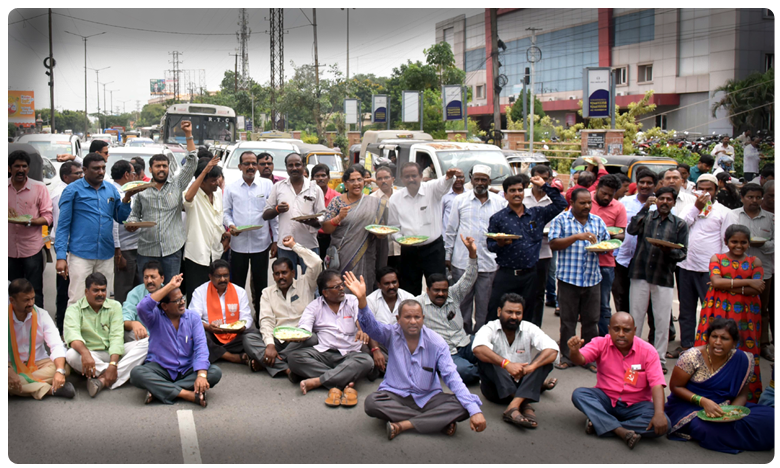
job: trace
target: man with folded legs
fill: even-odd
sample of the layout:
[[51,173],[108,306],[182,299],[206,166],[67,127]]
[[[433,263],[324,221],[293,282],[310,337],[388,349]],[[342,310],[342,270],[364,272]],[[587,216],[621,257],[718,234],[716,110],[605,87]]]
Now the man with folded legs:
[[209,363],[209,353],[204,329],[200,322],[200,315],[196,312],[185,309],[185,298],[180,289],[183,275],[178,274],[167,285],[144,298],[138,306],[138,315],[148,327],[150,332],[150,338],[148,358],[144,364],[133,369],[131,373],[131,383],[135,386],[147,390],[145,405],[156,399],[166,404],[172,404],[178,398],[193,402],[205,408],[207,406],[206,391],[218,383],[222,375],[221,368]]
[[[524,307],[524,299],[519,294],[508,293],[501,297],[498,313],[499,319],[488,323],[476,333],[473,344],[473,352],[479,363],[480,386],[483,394],[489,401],[508,405],[503,414],[503,420],[518,427],[537,428],[536,414],[529,403],[538,402],[542,391],[553,389],[558,379],[546,379],[553,368],[553,362],[558,361],[558,345],[537,326],[523,319]],[[538,353],[532,358],[532,348]]]
[[122,307],[125,335],[125,341],[135,341],[148,339],[148,331],[145,325],[141,321],[137,311],[137,307],[141,300],[162,287],[164,281],[162,264],[156,260],[150,260],[142,267],[143,271],[143,283],[132,289],[128,295]]
[[[442,432],[450,437],[455,434],[458,422],[470,417],[470,428],[478,433],[486,429],[486,421],[480,409],[481,401],[476,395],[471,394],[461,380],[451,356],[448,344],[437,334],[423,325],[423,307],[414,298],[400,303],[397,324],[391,326],[378,321],[368,308],[366,297],[366,286],[363,278],[357,279],[352,272],[347,272],[343,280],[357,299],[359,311],[359,322],[369,336],[387,348],[390,356],[386,376],[376,392],[370,395],[364,402],[365,414],[385,421],[389,441],[402,432],[413,429],[420,433],[431,433]],[[443,378],[448,387],[455,394],[446,394],[442,392],[439,375]]]

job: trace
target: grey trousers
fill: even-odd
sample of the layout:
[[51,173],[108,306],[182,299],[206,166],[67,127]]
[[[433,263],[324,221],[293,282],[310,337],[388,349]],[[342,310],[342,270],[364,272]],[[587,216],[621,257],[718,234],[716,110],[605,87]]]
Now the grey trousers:
[[[153,396],[165,404],[173,404],[175,400],[182,390],[194,390],[194,384],[198,374],[191,369],[172,380],[167,370],[157,363],[149,361],[143,365],[134,368],[130,374],[130,382],[135,386],[149,391]],[[207,381],[212,389],[220,380],[222,376],[222,372],[220,368],[212,364],[207,371]]]
[[253,327],[245,330],[241,335],[237,336],[231,341],[227,343],[223,343],[217,339],[216,335],[206,331],[206,336],[209,353],[209,360],[212,364],[221,358],[225,353],[229,352],[233,354],[239,354],[247,352],[244,346],[244,338],[248,335],[256,335],[256,338],[262,342],[262,338],[259,332],[256,328]]
[[287,342],[283,343],[274,337],[274,346],[280,359],[275,359],[274,363],[271,367],[264,363],[266,346],[260,333],[245,333],[242,339],[244,352],[252,359],[262,364],[268,373],[273,377],[287,370],[288,366],[287,361],[290,353],[300,348],[311,347],[319,343],[316,334],[303,342]]
[[487,400],[498,404],[507,404],[517,397],[526,399],[535,402],[539,401],[542,385],[553,368],[553,363],[542,366],[530,374],[522,377],[519,381],[515,381],[507,371],[496,365],[480,361],[478,365],[480,380],[480,389]]
[[570,338],[575,335],[578,318],[581,323],[581,337],[587,345],[598,333],[598,323],[600,316],[600,304],[601,298],[600,283],[590,287],[580,287],[558,280],[558,299],[560,310],[560,339],[559,344],[562,361],[568,364],[573,364],[569,357],[569,349],[567,343]]
[[123,257],[126,261],[126,267],[122,270],[118,269],[114,264],[114,279],[113,283],[114,299],[120,303],[124,303],[128,294],[133,288],[139,284],[136,272],[137,264],[137,248],[130,250],[125,250],[121,251]]
[[292,372],[299,376],[306,378],[320,378],[321,385],[327,388],[344,388],[351,382],[355,382],[360,379],[367,376],[373,367],[373,358],[369,354],[361,352],[352,352],[343,356],[336,350],[328,350],[322,353],[312,347],[297,349],[288,356],[287,363]]
[[367,415],[386,421],[399,422],[407,420],[411,422],[417,432],[422,433],[433,433],[441,431],[453,422],[460,422],[469,418],[469,413],[461,404],[455,395],[441,392],[432,397],[422,408],[417,405],[412,396],[402,397],[394,393],[386,391],[378,391],[365,398],[364,409]]
[[[483,326],[486,322],[488,310],[488,304],[491,296],[492,286],[496,272],[479,272],[475,283],[463,298],[460,304],[464,325],[464,330],[470,335]],[[453,266],[451,269],[453,285],[465,274],[465,270]],[[474,320],[476,324],[472,326],[472,315],[475,315]]]

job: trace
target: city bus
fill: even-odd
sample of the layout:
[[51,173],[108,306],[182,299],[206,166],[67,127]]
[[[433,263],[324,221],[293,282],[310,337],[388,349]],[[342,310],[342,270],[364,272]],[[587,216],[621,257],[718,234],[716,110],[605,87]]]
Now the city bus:
[[182,120],[192,121],[192,130],[194,142],[197,146],[203,145],[208,146],[218,144],[227,144],[237,141],[236,124],[236,114],[232,108],[224,106],[196,103],[183,103],[170,106],[162,117],[160,127],[162,134],[162,141],[167,144],[179,144],[186,145],[185,136],[180,127]]

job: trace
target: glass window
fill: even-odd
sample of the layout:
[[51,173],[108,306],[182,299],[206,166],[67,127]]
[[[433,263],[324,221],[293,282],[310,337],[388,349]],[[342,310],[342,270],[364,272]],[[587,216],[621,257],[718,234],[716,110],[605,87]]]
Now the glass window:
[[653,68],[652,63],[648,65],[642,65],[638,66],[638,74],[637,81],[638,83],[651,82],[653,79]]
[[72,145],[70,142],[65,141],[61,142],[48,140],[40,140],[36,141],[25,141],[23,142],[31,145],[39,152],[42,157],[55,160],[58,154],[73,154]]
[[241,154],[245,152],[250,151],[258,155],[265,152],[273,155],[274,170],[286,170],[284,160],[287,155],[295,151],[292,150],[280,149],[270,149],[258,147],[256,148],[241,147],[239,148],[235,148],[231,153],[226,167],[230,169],[234,169],[238,168],[239,159]]
[[437,152],[441,169],[444,173],[452,167],[458,167],[463,171],[467,178],[470,171],[475,164],[483,164],[491,167],[491,183],[494,184],[500,183],[513,173],[503,154],[499,151],[481,150],[483,151],[457,151]]

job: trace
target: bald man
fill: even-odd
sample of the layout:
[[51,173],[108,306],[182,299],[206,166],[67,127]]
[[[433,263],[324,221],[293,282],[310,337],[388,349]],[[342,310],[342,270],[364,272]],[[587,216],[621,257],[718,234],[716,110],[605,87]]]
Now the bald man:
[[666,434],[670,423],[664,412],[664,389],[666,385],[657,351],[652,345],[635,336],[636,326],[630,314],[618,311],[610,320],[608,336],[594,338],[583,347],[585,341],[575,336],[568,340],[571,361],[578,366],[595,360],[598,367],[596,388],[577,388],[572,395],[572,403],[586,415],[586,433],[601,436],[615,435],[621,438],[631,450],[642,437],[658,437]]

